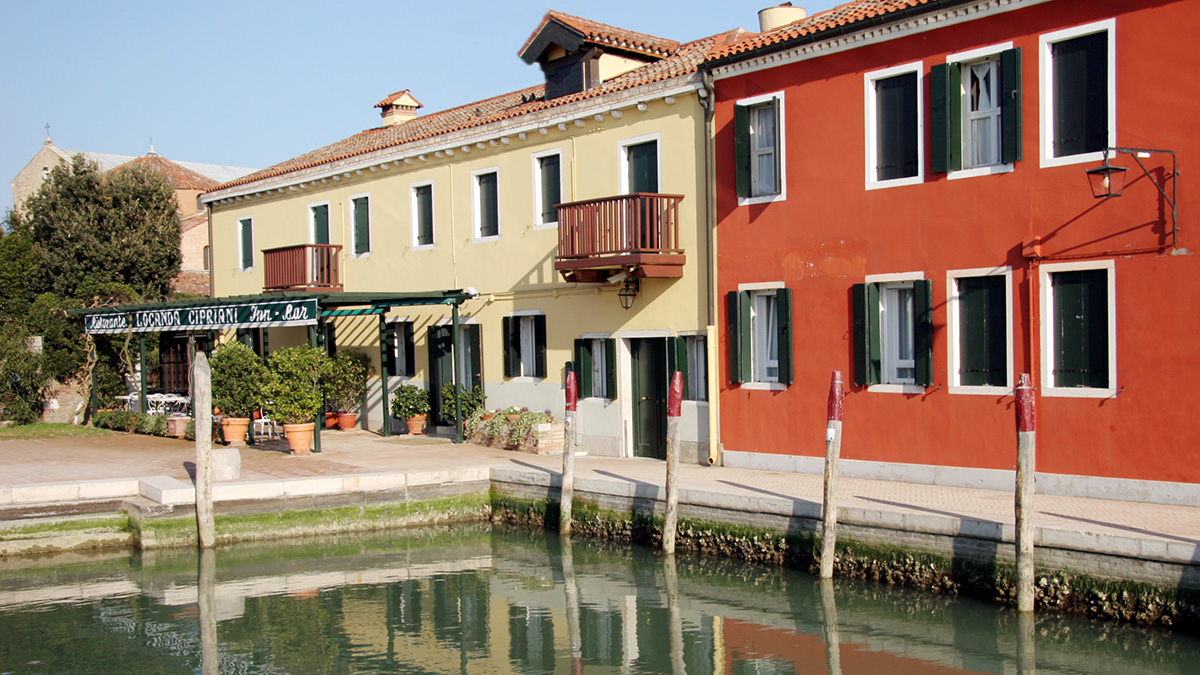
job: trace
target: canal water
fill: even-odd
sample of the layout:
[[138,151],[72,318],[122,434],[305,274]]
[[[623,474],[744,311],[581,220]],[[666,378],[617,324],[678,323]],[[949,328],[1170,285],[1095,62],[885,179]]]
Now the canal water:
[[983,603],[841,580],[823,584],[806,573],[681,554],[673,560],[644,547],[576,539],[568,544],[542,532],[474,525],[359,537],[239,546],[201,555],[194,551],[74,555],[0,562],[0,673],[731,673],[904,674],[1027,673],[1200,673],[1200,640],[1178,634],[1045,613],[1028,622],[1009,609]]

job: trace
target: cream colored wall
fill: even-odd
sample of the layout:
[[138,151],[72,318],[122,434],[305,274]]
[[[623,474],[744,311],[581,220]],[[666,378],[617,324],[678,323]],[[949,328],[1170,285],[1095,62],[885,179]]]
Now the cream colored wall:
[[620,75],[646,65],[646,61],[627,58],[612,54],[604,53],[599,57],[599,73],[601,81],[607,81]]
[[[562,364],[573,358],[573,342],[584,333],[617,333],[623,331],[703,331],[706,317],[706,234],[704,228],[703,113],[694,94],[679,96],[673,105],[657,99],[643,112],[628,106],[618,120],[606,115],[602,123],[588,117],[584,128],[569,123],[565,132],[552,125],[544,135],[534,129],[524,141],[510,134],[510,143],[464,153],[459,146],[452,157],[427,156],[426,160],[318,183],[285,194],[214,206],[212,271],[216,296],[262,293],[263,285],[262,249],[309,242],[308,208],[313,202],[330,202],[330,242],[343,245],[341,268],[345,291],[404,292],[474,287],[481,295],[460,307],[462,319],[475,319],[482,327],[482,360],[490,407],[515,404],[561,409]],[[557,228],[535,228],[535,154],[561,148],[564,202],[621,194],[622,141],[658,135],[661,193],[681,194],[679,238],[687,259],[681,279],[644,279],[632,310],[621,309],[616,294],[619,284],[567,284],[553,268],[557,245]],[[514,381],[503,378],[502,318],[518,310],[538,310],[547,316],[547,378],[541,382]],[[473,172],[494,167],[499,171],[500,237],[478,242],[474,236]],[[412,184],[433,181],[435,246],[424,250],[412,248]],[[428,356],[424,340],[429,326],[450,317],[450,307],[396,307],[391,316],[408,316],[414,323],[416,381],[427,381]],[[337,319],[338,347],[359,347],[370,356],[377,376],[380,371],[377,318]],[[371,253],[357,257],[352,254],[349,210],[350,197],[367,193],[371,201]],[[251,271],[238,271],[237,221],[247,216],[254,220],[255,265]],[[272,331],[270,348],[284,346]],[[390,389],[400,383],[389,377]]]

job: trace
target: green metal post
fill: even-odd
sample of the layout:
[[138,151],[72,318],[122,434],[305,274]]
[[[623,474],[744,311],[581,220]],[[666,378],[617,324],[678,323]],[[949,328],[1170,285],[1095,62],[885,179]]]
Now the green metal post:
[[387,352],[388,348],[386,316],[380,312],[379,317],[379,336],[380,346],[382,418],[383,416],[382,435],[388,438],[391,434],[391,417],[389,403],[388,378],[388,361]]
[[462,355],[459,320],[459,305],[457,301],[452,307],[452,327],[453,371],[452,381],[455,393],[455,444],[463,443],[463,431],[461,405],[461,399],[462,387],[460,381]]
[[[313,453],[321,453],[321,432],[324,425],[324,404],[316,414],[313,442]],[[308,327],[310,341],[310,345],[315,348],[323,347],[320,338],[323,331],[323,324],[319,323]]]
[[92,420],[98,407],[96,366],[98,361],[98,352],[95,345],[95,338],[93,335],[92,340],[92,344],[90,348],[90,357],[93,364],[91,375],[91,381],[89,402],[88,421]]
[[145,352],[145,333],[139,334],[139,411],[143,413],[147,413],[147,403],[146,396],[147,382]]

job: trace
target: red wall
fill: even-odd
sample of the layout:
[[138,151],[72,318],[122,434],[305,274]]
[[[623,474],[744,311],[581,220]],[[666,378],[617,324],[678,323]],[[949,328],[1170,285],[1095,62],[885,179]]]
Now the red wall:
[[[1161,245],[1170,226],[1169,209],[1128,156],[1116,162],[1131,168],[1124,198],[1093,200],[1083,171],[1096,163],[1040,169],[1039,34],[1116,17],[1117,145],[1176,150],[1182,166],[1180,244],[1200,249],[1200,230],[1189,226],[1200,207],[1185,168],[1200,159],[1200,80],[1193,71],[1199,59],[1200,1],[1059,0],[814,59],[717,81],[718,284],[722,298],[740,283],[783,281],[792,289],[794,383],[785,392],[746,390],[728,383],[728,362],[722,346],[721,429],[725,450],[823,457],[826,401],[831,370],[839,369],[853,383],[851,287],[866,275],[922,271],[934,294],[934,384],[919,395],[871,392],[851,385],[846,399],[843,456],[849,459],[1001,469],[1014,469],[1016,444],[1014,397],[950,394],[947,369],[946,270],[1007,266],[1013,267],[1014,369],[1040,380],[1037,270],[1022,255],[1022,240],[1034,234],[1043,237],[1042,255],[1115,261],[1118,393],[1114,399],[1038,397],[1038,470],[1043,472],[1200,483],[1200,452],[1193,451],[1200,429],[1200,266],[1192,253],[1123,255],[1123,251]],[[865,190],[864,73],[921,60],[924,77],[949,54],[1007,41],[1023,49],[1023,158],[1011,173],[954,180],[929,172],[929,83],[924,78],[925,183],[921,185]],[[737,99],[784,90],[787,200],[763,205],[737,207],[733,155],[733,105]],[[726,309],[721,306],[721,335],[728,335]]]

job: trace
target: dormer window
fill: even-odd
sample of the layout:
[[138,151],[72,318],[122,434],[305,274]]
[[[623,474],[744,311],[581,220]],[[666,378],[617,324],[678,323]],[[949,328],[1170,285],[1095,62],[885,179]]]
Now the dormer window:
[[545,76],[545,96],[547,100],[584,91],[633,70],[671,55],[679,49],[679,42],[643,34],[552,11],[547,14],[519,52],[522,59],[528,64],[539,63]]

